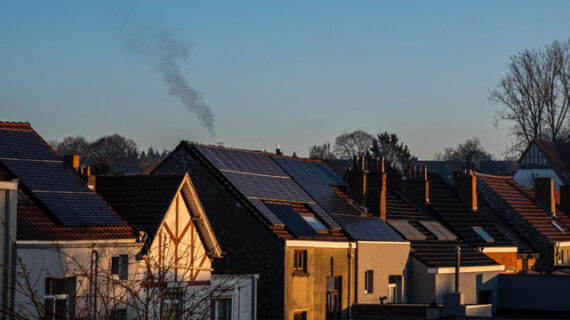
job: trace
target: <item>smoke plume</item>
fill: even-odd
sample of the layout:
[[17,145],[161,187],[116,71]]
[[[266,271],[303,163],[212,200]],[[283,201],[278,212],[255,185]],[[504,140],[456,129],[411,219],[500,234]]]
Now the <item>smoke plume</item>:
[[139,55],[152,60],[157,66],[169,89],[169,93],[179,98],[189,110],[195,114],[198,118],[206,127],[213,137],[215,133],[214,122],[214,117],[210,108],[202,99],[200,92],[192,88],[180,70],[180,62],[186,60],[190,52],[191,46],[188,40],[183,34],[170,30],[163,29],[159,30],[148,27],[141,27],[136,30],[131,32],[127,40],[126,45],[127,49],[134,54]]

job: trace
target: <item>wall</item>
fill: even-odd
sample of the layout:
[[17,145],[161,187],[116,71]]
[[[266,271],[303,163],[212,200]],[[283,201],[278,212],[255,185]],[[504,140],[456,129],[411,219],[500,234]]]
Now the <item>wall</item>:
[[503,274],[499,276],[499,302],[498,307],[502,309],[513,309],[553,311],[561,311],[570,312],[570,304],[568,303],[570,295],[569,291],[570,285],[570,276],[538,275],[523,275]]
[[[460,273],[459,282],[459,290],[464,294],[465,304],[478,304],[478,292],[481,290],[494,290],[495,286],[492,280],[494,278],[501,273],[498,271],[488,271],[484,272],[472,272]],[[435,274],[435,296],[438,303],[443,303],[443,294],[455,291],[455,273],[450,273],[446,274]]]
[[212,287],[219,289],[214,294],[214,299],[225,298],[229,298],[232,302],[232,320],[256,320],[256,306],[255,302],[257,297],[257,283],[260,275],[243,275],[234,274],[230,275],[212,275]]
[[155,173],[162,174],[188,172],[221,248],[225,252],[224,258],[213,260],[214,273],[259,274],[257,310],[258,318],[263,319],[282,319],[284,312],[284,241],[276,239],[272,231],[254,216],[235,195],[228,190],[203,163],[197,160],[184,149],[187,147],[179,147],[158,167]]
[[[388,295],[389,275],[398,275],[402,276],[402,294],[399,301],[403,302],[404,294],[404,288],[406,288],[406,283],[404,271],[406,266],[411,245],[407,242],[395,243],[388,243],[359,241],[357,244],[357,260],[358,270],[356,275],[357,283],[355,290],[357,299],[355,300],[360,304],[376,304],[380,303],[379,297]],[[374,270],[374,276],[373,293],[365,293],[365,277],[364,275],[367,270]]]
[[16,265],[16,256],[15,243],[17,231],[17,203],[18,181],[0,181],[0,221],[1,225],[0,240],[0,254],[1,260],[0,265],[2,266],[0,274],[0,302],[2,318],[5,319],[7,310],[14,308],[14,297],[15,293],[12,288],[16,278],[16,274],[14,266]]
[[[38,311],[43,314],[43,309],[37,310],[29,307],[36,303],[43,307],[45,292],[45,277],[77,277],[76,289],[77,301],[75,310],[78,317],[86,317],[89,313],[89,302],[91,255],[93,249],[99,253],[98,273],[98,283],[99,291],[97,304],[100,314],[108,314],[115,306],[131,300],[125,296],[126,288],[134,287],[130,283],[140,284],[141,277],[145,275],[145,268],[135,259],[135,255],[140,252],[142,243],[127,243],[99,242],[95,241],[87,243],[83,241],[74,242],[70,241],[57,244],[18,241],[18,254],[22,262],[18,266],[19,275],[16,293],[16,304],[15,309],[22,317],[32,319],[38,318]],[[111,258],[115,255],[121,255],[128,254],[128,280],[120,281],[117,276],[111,274]]]
[[527,187],[534,188],[534,179],[540,177],[548,177],[553,178],[554,186],[555,189],[559,189],[561,185],[564,184],[558,176],[553,169],[518,169],[513,176],[513,179],[519,184]]
[[[341,306],[343,310],[343,318],[346,318],[348,311],[348,243],[344,242],[335,243],[341,245],[346,245],[346,248],[326,248],[312,246],[305,243],[297,244],[291,244],[292,240],[288,242],[285,252],[285,286],[286,290],[285,301],[285,319],[293,319],[294,311],[307,311],[307,320],[321,320],[326,318],[326,278],[331,275],[331,257],[333,260],[333,277],[342,276],[342,301]],[[307,250],[307,275],[294,275],[294,250]],[[353,291],[354,285],[354,277],[355,266],[353,257],[351,268],[351,291]],[[354,294],[351,294],[350,305],[354,304]],[[352,252],[354,258],[355,247],[353,245]],[[319,245],[319,241],[315,241],[317,246]]]
[[428,274],[428,268],[418,260],[415,258],[411,257],[409,266],[411,270],[410,271],[411,276],[408,280],[408,303],[417,304],[429,304],[432,299],[436,297],[435,290],[435,275],[431,274]]
[[[517,259],[517,252],[485,252],[485,256],[486,255],[500,264],[505,265],[505,272],[510,273],[517,273],[524,270],[523,265],[524,262],[523,259]],[[527,264],[526,271],[530,271],[532,266],[537,260],[533,258],[528,258],[526,264]]]

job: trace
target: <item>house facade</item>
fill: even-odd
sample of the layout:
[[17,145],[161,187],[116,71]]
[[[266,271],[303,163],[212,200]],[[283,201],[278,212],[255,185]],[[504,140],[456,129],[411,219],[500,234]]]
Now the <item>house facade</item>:
[[518,168],[512,177],[519,185],[531,188],[534,188],[534,180],[537,178],[553,178],[554,189],[559,189],[561,185],[565,185],[570,184],[570,171],[568,165],[570,162],[570,143],[557,143],[540,140],[537,139],[530,143],[526,150],[522,154],[518,162]]
[[354,301],[353,295],[355,266],[354,259],[356,244],[343,233],[340,225],[266,153],[209,146],[186,142],[182,142],[156,170],[154,174],[189,173],[218,240],[226,253],[221,261],[214,263],[214,273],[259,273],[257,316],[264,319],[333,319],[347,316]]

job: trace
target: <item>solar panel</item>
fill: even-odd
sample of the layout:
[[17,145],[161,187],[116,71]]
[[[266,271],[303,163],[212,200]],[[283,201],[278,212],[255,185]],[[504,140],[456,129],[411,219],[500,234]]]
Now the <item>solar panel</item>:
[[346,184],[339,178],[323,163],[277,157],[272,157],[289,175],[299,182],[309,182],[330,185],[344,186]]
[[354,240],[375,241],[403,241],[403,238],[386,223],[382,220],[378,218],[357,216],[358,215],[333,215],[333,216],[349,234]]
[[272,211],[268,209],[262,201],[258,199],[248,199],[251,204],[267,219],[270,224],[275,225],[285,225]]
[[424,235],[405,220],[388,220],[388,224],[389,224],[394,228],[408,240],[425,240],[427,237]]
[[306,237],[318,237],[318,233],[301,217],[299,213],[294,210],[291,206],[287,205],[268,204],[264,204],[277,216],[278,216],[280,220],[284,222],[287,228],[297,237],[305,236]]
[[456,240],[457,238],[456,236],[438,222],[437,221],[433,221],[419,220],[419,223],[427,229],[433,234],[440,240]]
[[292,201],[304,201],[309,202],[314,200],[307,194],[290,178],[279,178],[264,176],[222,171],[222,173],[241,193],[247,197]]
[[259,174],[285,177],[287,175],[268,155],[260,153],[254,152],[236,150],[221,148],[210,147],[201,145],[194,145],[216,168],[242,172],[254,173]]
[[14,158],[40,160],[60,160],[50,149],[47,145],[44,144],[34,132],[6,130],[0,129],[0,158]]

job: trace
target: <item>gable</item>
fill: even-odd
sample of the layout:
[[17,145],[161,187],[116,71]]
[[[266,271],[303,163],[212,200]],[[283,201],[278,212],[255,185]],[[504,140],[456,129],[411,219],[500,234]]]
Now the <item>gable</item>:
[[543,152],[538,146],[536,142],[533,142],[522,155],[519,161],[519,166],[522,168],[545,168],[552,167],[550,163],[547,159]]

